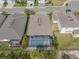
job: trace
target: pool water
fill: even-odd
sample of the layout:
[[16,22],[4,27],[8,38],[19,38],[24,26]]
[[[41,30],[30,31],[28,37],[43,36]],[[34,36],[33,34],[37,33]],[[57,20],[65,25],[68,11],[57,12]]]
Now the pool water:
[[29,46],[49,46],[50,44],[50,37],[29,37]]
[[42,45],[43,45],[43,40],[31,40],[31,45],[35,46]]

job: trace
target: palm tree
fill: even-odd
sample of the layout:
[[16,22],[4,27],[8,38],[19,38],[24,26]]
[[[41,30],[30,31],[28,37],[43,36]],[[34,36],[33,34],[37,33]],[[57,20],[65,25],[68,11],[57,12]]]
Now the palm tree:
[[24,31],[24,35],[22,36],[21,45],[22,47],[26,47],[25,46],[27,47],[27,43],[26,44],[27,40],[27,30],[29,21],[30,15],[32,15],[36,13],[31,10],[26,9],[25,12],[26,16],[27,14],[27,19]]
[[35,14],[35,12],[31,10],[26,9],[25,12],[25,13],[27,16],[26,27],[24,33],[25,35],[26,33],[28,24],[30,16],[31,15]]
[[7,0],[4,0],[3,7],[6,7],[8,3]]

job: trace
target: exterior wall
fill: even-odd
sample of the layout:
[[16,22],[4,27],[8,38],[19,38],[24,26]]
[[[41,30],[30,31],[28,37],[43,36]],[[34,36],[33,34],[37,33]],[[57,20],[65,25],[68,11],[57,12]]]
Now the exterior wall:
[[0,42],[7,41],[11,41],[8,39],[0,39]]
[[[66,6],[67,9],[71,9],[73,11],[79,11],[79,1],[66,1],[64,4],[64,6]],[[68,5],[67,7],[66,5],[67,3]]]
[[75,27],[77,28],[74,28],[74,30],[79,30],[79,27]]
[[45,0],[38,0],[38,3],[45,3]]
[[73,28],[61,28],[60,31],[60,33],[72,33],[73,32]]

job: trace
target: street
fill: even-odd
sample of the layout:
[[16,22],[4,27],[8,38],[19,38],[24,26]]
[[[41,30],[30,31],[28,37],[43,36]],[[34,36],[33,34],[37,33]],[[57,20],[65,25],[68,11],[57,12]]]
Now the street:
[[27,9],[33,10],[33,11],[37,13],[40,12],[38,13],[43,12],[41,13],[45,12],[49,12],[58,11],[64,11],[65,9],[65,7],[61,6],[63,7],[58,6],[60,7],[55,6],[57,7],[53,6],[51,7],[41,7],[37,8],[39,7],[29,8],[20,8],[22,7],[18,8],[2,8],[1,7],[0,12],[5,11],[9,13],[15,14],[13,13],[17,14],[15,13],[24,13],[24,10]]

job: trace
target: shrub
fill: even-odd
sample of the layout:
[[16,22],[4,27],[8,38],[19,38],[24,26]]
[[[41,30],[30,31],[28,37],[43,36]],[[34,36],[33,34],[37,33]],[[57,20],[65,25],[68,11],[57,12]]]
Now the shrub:
[[25,34],[22,38],[21,46],[24,48],[27,47],[27,42],[26,44],[27,40],[27,36]]

